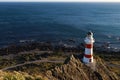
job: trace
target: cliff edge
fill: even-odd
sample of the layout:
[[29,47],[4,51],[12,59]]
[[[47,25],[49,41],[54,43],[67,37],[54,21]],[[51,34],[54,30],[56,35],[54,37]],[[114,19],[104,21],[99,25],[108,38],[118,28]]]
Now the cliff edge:
[[46,77],[50,80],[119,80],[118,76],[114,73],[109,70],[109,68],[104,62],[101,58],[97,57],[95,57],[95,63],[93,64],[85,64],[79,59],[81,58],[75,57],[72,55],[66,59],[63,65],[59,67],[55,67],[55,68],[46,72]]

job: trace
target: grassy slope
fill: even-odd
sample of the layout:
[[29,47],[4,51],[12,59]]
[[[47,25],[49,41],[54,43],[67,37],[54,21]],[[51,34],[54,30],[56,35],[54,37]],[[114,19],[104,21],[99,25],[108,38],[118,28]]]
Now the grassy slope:
[[[40,80],[44,79],[42,80],[47,80],[47,79],[44,75],[43,77],[41,73],[45,73],[44,72],[53,68],[56,66],[59,66],[63,64],[61,63],[57,64],[51,63],[36,63],[38,64],[34,63],[36,64],[31,64],[18,67],[17,67],[13,69],[10,70],[12,71],[6,72],[0,71],[0,80]],[[42,53],[38,51],[36,52],[29,52],[26,54],[18,54],[12,58],[3,58],[1,55],[0,60],[0,67],[1,69],[8,66],[15,65],[21,63],[23,63],[27,61],[42,60],[44,57],[44,59],[55,60],[63,60],[69,56],[70,55],[75,53],[71,53],[55,52],[50,52],[52,53],[44,52]],[[120,57],[119,53],[109,53],[111,54],[105,53],[97,53],[95,54],[99,56],[106,61],[108,62],[106,63],[110,63],[118,65],[120,64]],[[109,67],[111,71],[115,72],[119,77],[120,75],[120,71],[118,67],[114,66],[110,67]],[[21,72],[14,72],[14,70],[19,71],[23,71]]]

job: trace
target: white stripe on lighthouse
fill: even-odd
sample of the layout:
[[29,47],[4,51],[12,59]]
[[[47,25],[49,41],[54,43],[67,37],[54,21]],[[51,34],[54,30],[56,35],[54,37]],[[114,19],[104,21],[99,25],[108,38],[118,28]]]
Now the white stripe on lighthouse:
[[91,49],[85,48],[85,54],[92,54],[93,52],[93,50]]

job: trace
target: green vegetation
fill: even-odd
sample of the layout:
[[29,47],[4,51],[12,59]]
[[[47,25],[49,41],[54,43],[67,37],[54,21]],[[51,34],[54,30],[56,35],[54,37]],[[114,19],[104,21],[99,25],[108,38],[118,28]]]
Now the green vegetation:
[[4,72],[0,71],[0,80],[48,80],[44,78],[43,78],[39,75],[35,75],[33,76],[26,73],[20,72],[15,72],[17,71],[11,72]]
[[35,74],[44,73],[45,71],[53,69],[55,66],[61,66],[63,64],[61,63],[48,63],[44,62],[46,63],[36,63],[28,64],[21,66],[11,69],[9,70],[15,71],[13,70],[17,71],[20,71],[25,72],[31,74]]
[[0,56],[0,69],[11,66],[24,63],[27,62],[39,60],[46,59],[50,60],[48,59],[53,60],[58,60],[63,59],[63,61],[66,57],[62,55],[65,55],[61,52],[55,52],[49,53],[49,50],[48,52],[44,52],[38,51],[37,53],[33,52],[25,52],[24,54],[24,51],[21,55],[21,52],[19,55],[19,53],[15,55],[14,54],[12,58],[8,58],[9,56],[9,55],[6,57],[4,57]]
[[102,53],[97,53],[95,54],[99,56],[106,61],[120,61],[120,57],[119,53],[113,53],[115,52],[108,53],[100,52]]
[[[15,67],[8,70],[4,72],[2,70],[0,73],[0,80],[49,80],[44,77],[41,77],[40,75],[45,73],[45,71],[53,69],[56,66],[60,66],[64,63],[57,63],[41,62],[37,62],[35,63],[27,64],[20,66]],[[59,60],[57,61],[62,60],[63,60],[66,58],[62,56],[62,53],[52,52],[54,53],[44,52],[38,51],[38,53],[32,52],[27,52],[23,53],[25,52],[19,54],[19,53],[15,55],[13,55],[11,59],[8,54],[7,56],[6,54],[5,58],[4,56],[0,56],[0,69],[1,69],[15,65],[20,64],[22,64],[28,62],[40,60],[45,60],[43,59],[48,60],[54,61]]]
[[10,59],[1,59],[0,62],[0,69],[5,68],[3,67],[8,67],[16,64],[16,60]]
[[[48,80],[47,78],[42,75],[43,74],[48,70],[50,70],[57,66],[60,66],[64,63],[57,63],[41,62],[38,62],[34,63],[26,64],[24,65],[15,67],[8,70],[8,72],[6,72],[0,71],[0,80]],[[28,51],[30,52],[25,52],[24,54],[24,52],[19,54],[19,53],[12,56],[14,57],[10,58],[0,56],[0,69],[4,69],[3,68],[19,64],[22,64],[28,62],[40,60],[44,60],[57,61],[63,61],[69,56],[72,54],[79,55],[80,53],[71,52],[73,53],[68,52],[70,53],[67,52],[65,53],[61,51],[49,52],[50,51],[46,52],[48,51],[43,52],[39,51],[35,52],[32,52]],[[120,63],[120,57],[119,53],[104,53],[100,52],[102,53],[96,53],[94,54],[100,57],[106,61],[107,62],[111,64],[119,65]],[[118,67],[112,66],[108,68],[113,72],[115,72],[119,77],[120,75],[120,71]]]

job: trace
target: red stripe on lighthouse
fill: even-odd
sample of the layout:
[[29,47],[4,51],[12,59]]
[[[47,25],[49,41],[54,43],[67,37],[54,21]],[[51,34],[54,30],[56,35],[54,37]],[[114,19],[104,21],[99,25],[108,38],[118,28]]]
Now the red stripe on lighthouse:
[[86,44],[85,47],[90,49],[94,47],[93,46],[92,44]]
[[92,55],[85,54],[83,55],[87,58],[92,58]]

